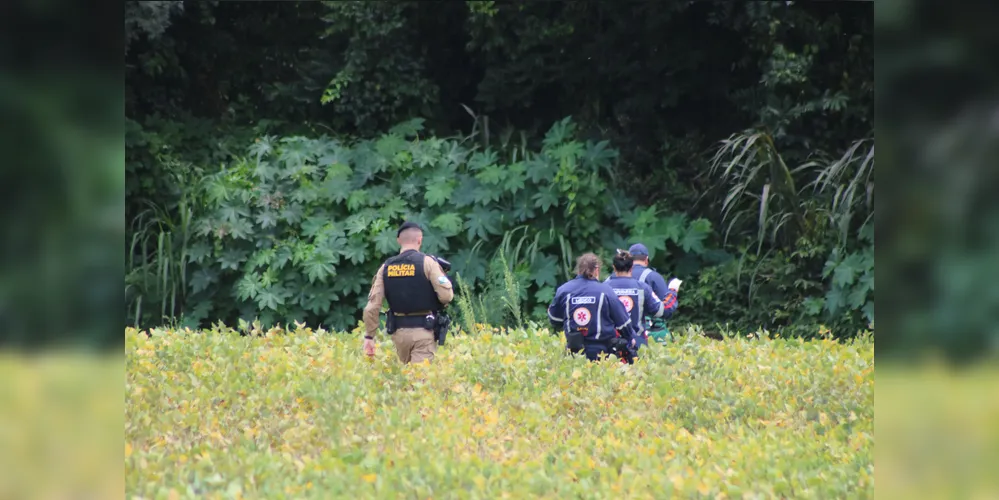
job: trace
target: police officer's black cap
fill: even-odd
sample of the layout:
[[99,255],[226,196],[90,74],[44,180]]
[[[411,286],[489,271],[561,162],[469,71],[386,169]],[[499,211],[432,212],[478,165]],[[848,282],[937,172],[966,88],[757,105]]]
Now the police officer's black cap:
[[397,237],[401,235],[404,230],[414,228],[422,230],[419,224],[409,221],[405,221],[399,228],[397,232]]

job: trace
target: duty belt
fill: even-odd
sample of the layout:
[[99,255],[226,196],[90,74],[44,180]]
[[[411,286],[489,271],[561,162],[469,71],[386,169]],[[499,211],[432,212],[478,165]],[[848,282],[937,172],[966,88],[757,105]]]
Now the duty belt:
[[422,312],[407,313],[405,314],[393,313],[394,317],[394,324],[396,329],[401,328],[426,328],[425,319],[427,315],[432,314],[432,311],[424,311]]

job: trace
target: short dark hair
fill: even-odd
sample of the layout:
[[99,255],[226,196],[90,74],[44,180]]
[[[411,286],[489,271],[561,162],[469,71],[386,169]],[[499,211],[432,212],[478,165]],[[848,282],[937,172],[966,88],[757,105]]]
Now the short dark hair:
[[629,252],[623,250],[617,249],[617,252],[613,259],[613,266],[615,271],[622,272],[631,270],[633,266],[634,258]]

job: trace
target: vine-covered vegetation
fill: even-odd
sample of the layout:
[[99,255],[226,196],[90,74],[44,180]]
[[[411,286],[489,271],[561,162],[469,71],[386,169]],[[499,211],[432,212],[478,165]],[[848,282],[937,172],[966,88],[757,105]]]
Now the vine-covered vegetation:
[[573,258],[586,250],[605,256],[638,240],[650,247],[653,267],[685,280],[674,325],[693,322],[718,331],[766,329],[788,335],[811,335],[821,323],[841,337],[874,326],[872,63],[871,4],[778,2],[634,4],[631,9],[612,2],[287,2],[276,4],[151,2],[126,6],[127,227],[126,323],[140,327],[175,322],[195,328],[258,318],[265,324],[301,322],[343,331],[356,325],[373,271],[395,249],[392,229],[408,217],[428,227],[425,248],[454,262],[462,320],[511,325],[539,316],[558,285],[569,277]]

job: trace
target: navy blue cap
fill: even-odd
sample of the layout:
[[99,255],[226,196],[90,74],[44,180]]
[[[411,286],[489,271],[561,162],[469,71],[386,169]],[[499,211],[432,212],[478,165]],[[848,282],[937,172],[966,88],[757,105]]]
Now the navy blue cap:
[[632,256],[645,257],[649,256],[648,249],[642,243],[638,243],[633,245],[629,248],[629,252]]
[[420,225],[414,222],[406,221],[399,227],[397,233],[397,237],[400,236],[403,231],[407,229],[414,228],[420,229],[422,231]]

